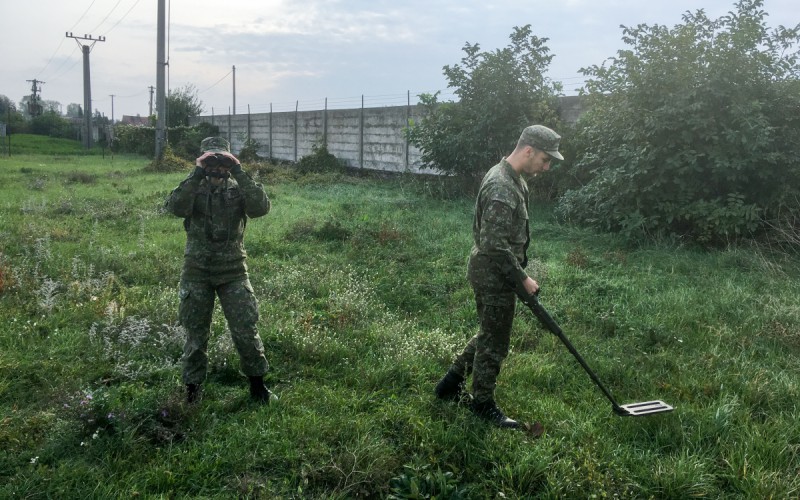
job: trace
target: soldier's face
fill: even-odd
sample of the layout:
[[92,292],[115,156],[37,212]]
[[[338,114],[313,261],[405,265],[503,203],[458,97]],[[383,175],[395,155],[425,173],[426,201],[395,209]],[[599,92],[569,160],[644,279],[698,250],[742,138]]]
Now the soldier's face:
[[206,173],[212,172],[220,176],[206,176],[211,185],[218,186],[224,183],[225,181],[224,175],[230,176],[230,169],[219,166],[214,168],[206,168]]
[[532,148],[524,170],[528,174],[535,174],[549,170],[552,161],[552,157],[543,151]]

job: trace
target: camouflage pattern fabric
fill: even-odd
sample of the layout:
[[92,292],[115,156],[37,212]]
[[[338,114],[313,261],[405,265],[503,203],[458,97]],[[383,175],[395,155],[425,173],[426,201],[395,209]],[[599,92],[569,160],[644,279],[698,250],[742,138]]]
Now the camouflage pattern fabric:
[[165,208],[169,213],[184,218],[184,226],[187,235],[180,289],[179,323],[187,330],[187,340],[184,348],[183,373],[184,384],[199,384],[204,380],[207,367],[207,347],[215,296],[219,296],[221,305],[242,363],[242,371],[249,376],[264,375],[268,366],[262,343],[257,333],[258,307],[248,276],[243,238],[248,218],[261,217],[270,211],[270,202],[261,185],[255,183],[249,175],[240,170],[221,185],[214,187],[203,176],[191,175],[172,191],[166,201]]
[[206,152],[231,152],[229,141],[221,137],[205,137],[201,142],[201,151]]
[[184,346],[183,369],[183,381],[187,384],[200,384],[205,380],[208,362],[207,352],[215,295],[219,297],[221,306],[227,320],[234,344],[240,357],[242,372],[248,376],[262,376],[268,371],[268,363],[264,354],[264,348],[256,327],[259,317],[258,306],[250,281],[246,279],[216,286],[209,282],[181,281],[180,288],[179,322],[187,330],[187,338]]
[[471,338],[460,355],[454,360],[451,370],[465,378],[472,373],[472,391],[474,400],[477,404],[493,400],[496,383],[503,362],[508,354],[516,302],[513,294],[505,305],[500,306],[484,303],[484,297],[479,290],[475,290],[475,297],[480,325],[479,333]]
[[465,377],[472,373],[473,398],[478,403],[493,400],[496,383],[502,364],[508,353],[516,301],[513,283],[520,282],[527,277],[524,269],[527,264],[526,252],[530,242],[528,218],[528,189],[526,181],[503,159],[500,163],[491,168],[484,177],[476,201],[473,228],[474,244],[470,253],[467,276],[474,291],[480,326],[479,333],[470,340],[451,367],[454,372]]
[[182,182],[169,196],[165,205],[166,210],[174,215],[184,218],[184,224],[187,234],[182,278],[190,280],[202,280],[213,276],[217,283],[224,283],[247,277],[246,254],[243,244],[244,233],[248,218],[261,217],[270,211],[270,202],[261,185],[256,183],[244,172],[237,172],[221,186],[213,187],[203,178],[191,176]]
[[474,288],[482,292],[487,303],[501,306],[514,301],[513,284],[523,281],[527,276],[523,268],[527,265],[527,249],[530,243],[528,217],[528,200],[529,194],[526,181],[503,159],[500,163],[491,168],[484,177],[476,201],[473,224],[473,245],[469,257],[467,277]]

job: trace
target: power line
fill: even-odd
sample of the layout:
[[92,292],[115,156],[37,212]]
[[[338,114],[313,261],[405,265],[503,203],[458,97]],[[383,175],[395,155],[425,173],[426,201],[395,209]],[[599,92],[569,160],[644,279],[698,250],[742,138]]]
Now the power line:
[[201,94],[206,92],[217,85],[230,75],[232,74],[233,70],[231,70],[216,82],[207,88],[197,93]]
[[120,19],[105,33],[107,34],[113,30],[119,23],[127,17],[130,13],[138,4],[141,0],[136,0],[136,1]]
[[117,2],[111,10],[100,22],[96,27],[88,31],[93,32],[97,32],[98,28],[103,25],[108,18],[114,11],[118,7],[122,0],[117,0]]

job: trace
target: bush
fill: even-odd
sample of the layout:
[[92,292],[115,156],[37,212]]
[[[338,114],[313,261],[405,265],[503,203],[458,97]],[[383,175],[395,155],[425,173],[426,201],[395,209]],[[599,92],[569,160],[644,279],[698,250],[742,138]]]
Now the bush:
[[162,154],[162,158],[153,160],[145,169],[146,171],[167,172],[174,172],[187,171],[193,169],[193,163],[175,154],[169,144],[165,148]]
[[71,122],[54,112],[46,112],[41,115],[32,118],[30,124],[29,129],[32,134],[42,135],[59,138],[70,139],[74,139],[76,135],[76,129]]
[[261,159],[258,154],[259,149],[262,147],[260,143],[253,139],[248,139],[244,141],[244,145],[237,157],[242,162],[256,162]]
[[633,47],[620,51],[608,66],[595,66],[583,72],[594,77],[588,81],[590,109],[580,120],[574,142],[576,160],[561,173],[584,183],[562,197],[558,211],[565,219],[632,236],[673,235],[708,244],[718,244],[759,233],[765,225],[761,222],[798,195],[800,185],[800,84],[795,77],[800,70],[793,46],[800,42],[797,29],[780,28],[770,33],[765,26],[761,0],[741,0],[737,12],[710,21],[701,10],[683,15],[684,23],[669,29],[663,26],[624,28],[624,41]]
[[296,165],[297,172],[302,174],[332,172],[339,172],[344,170],[344,164],[327,150],[327,146],[324,144],[320,146],[316,145],[312,145],[312,153],[301,158]]

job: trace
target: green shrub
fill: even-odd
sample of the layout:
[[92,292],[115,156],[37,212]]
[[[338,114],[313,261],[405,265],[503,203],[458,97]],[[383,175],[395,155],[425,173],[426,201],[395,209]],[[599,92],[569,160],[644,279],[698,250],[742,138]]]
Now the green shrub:
[[250,138],[245,140],[244,145],[241,150],[237,156],[241,162],[256,162],[261,159],[258,154],[259,149],[262,147],[260,143],[254,139]]
[[575,180],[574,190],[561,198],[559,212],[564,219],[631,236],[668,234],[708,244],[722,244],[755,233],[800,192],[800,84],[796,79],[800,66],[793,46],[800,42],[800,28],[767,31],[761,0],[738,2],[737,11],[712,21],[701,10],[683,15],[684,23],[672,27],[640,25],[624,29],[624,40],[631,48],[619,52],[609,65],[591,67],[583,71],[594,78],[587,81],[591,106],[581,119],[574,141],[575,163],[565,165],[560,174]]
[[334,155],[329,152],[325,144],[320,146],[316,144],[312,146],[312,153],[301,158],[296,165],[296,171],[302,174],[332,172],[339,172],[344,170],[344,166],[341,160],[337,159]]
[[192,169],[194,164],[191,162],[177,155],[168,143],[162,154],[162,158],[154,160],[144,169],[148,171],[165,172],[172,172],[187,171]]

